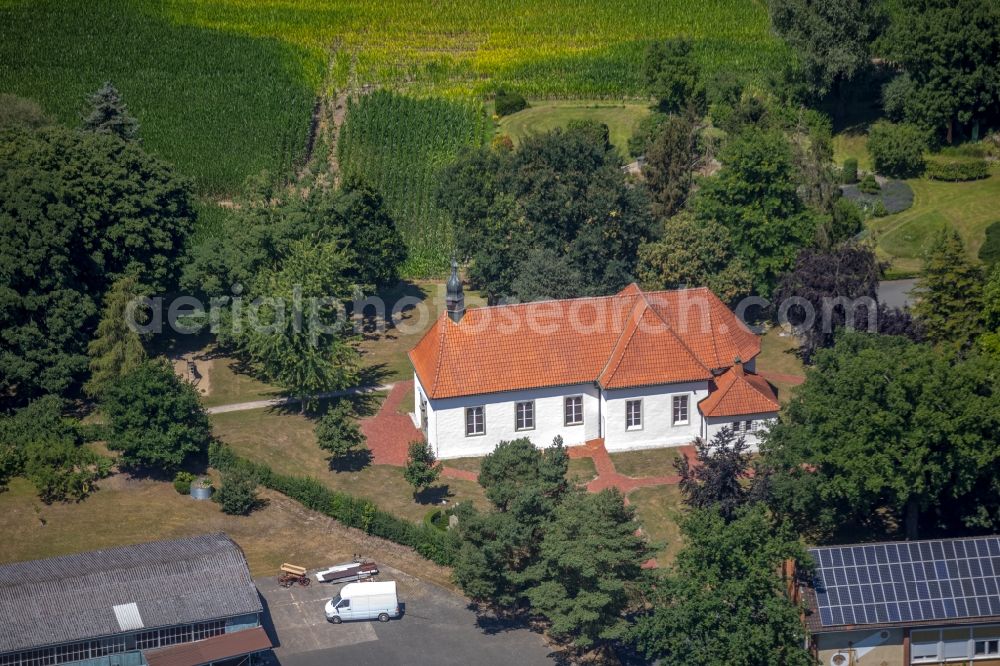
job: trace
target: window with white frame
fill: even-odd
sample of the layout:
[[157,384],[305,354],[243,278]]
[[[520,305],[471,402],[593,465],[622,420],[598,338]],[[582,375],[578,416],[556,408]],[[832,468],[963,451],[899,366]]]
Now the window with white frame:
[[642,428],[642,400],[630,400],[626,402],[626,426],[627,430],[637,430]]
[[974,657],[991,656],[995,656],[1000,655],[1000,639],[988,639],[986,640],[976,640],[974,644]]
[[534,429],[535,425],[534,416],[534,401],[526,401],[522,402],[517,402],[515,408],[516,415],[515,422],[515,430],[529,430]]
[[583,411],[583,400],[582,396],[571,396],[565,398],[564,405],[564,424],[568,426],[575,425],[582,425],[584,420]]
[[742,432],[747,433],[754,433],[758,431],[758,421],[750,420],[746,420],[744,421],[736,421],[731,424],[731,427],[736,434]]
[[684,425],[689,423],[689,395],[679,395],[672,398],[672,425]]
[[466,436],[476,436],[485,434],[484,406],[466,408]]

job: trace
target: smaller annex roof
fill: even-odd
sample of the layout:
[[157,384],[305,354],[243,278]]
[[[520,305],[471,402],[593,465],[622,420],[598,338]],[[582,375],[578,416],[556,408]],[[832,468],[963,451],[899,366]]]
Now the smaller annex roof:
[[114,635],[127,631],[162,627],[260,613],[262,607],[242,550],[223,533],[214,533],[188,538],[130,545],[60,557],[4,565],[0,566],[0,653],[11,652]]
[[815,576],[811,584],[803,587],[803,597],[807,605],[806,624],[811,633],[843,631],[859,628],[933,626],[995,622],[1000,618],[1000,536],[863,544],[815,548],[808,550],[815,564]]
[[143,651],[148,666],[199,666],[272,649],[272,643],[263,627],[255,627],[197,641]]
[[763,378],[758,375],[746,372],[740,363],[735,365],[713,381],[715,385],[708,396],[699,403],[699,409],[705,417],[730,417],[754,414],[774,413],[780,411],[780,405],[770,384]]
[[443,313],[408,355],[427,397],[435,399],[573,384],[596,383],[606,389],[613,389],[690,381],[709,381],[715,372],[730,367],[737,356],[749,360],[760,352],[759,340],[708,288],[645,292],[634,284],[611,296],[546,301],[468,309],[458,324]]

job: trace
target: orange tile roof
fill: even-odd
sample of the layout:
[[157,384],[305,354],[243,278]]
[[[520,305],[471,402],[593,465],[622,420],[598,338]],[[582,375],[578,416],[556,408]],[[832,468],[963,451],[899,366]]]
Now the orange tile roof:
[[711,379],[713,370],[729,368],[737,356],[748,361],[760,352],[760,342],[713,293],[704,288],[663,292],[642,292],[634,283],[614,296],[571,299],[469,309],[457,325],[443,313],[408,355],[427,395],[434,399],[553,386],[596,382],[604,388],[620,388]]
[[780,405],[771,387],[765,379],[755,374],[745,372],[741,365],[734,365],[724,374],[716,378],[709,396],[699,403],[699,409],[705,417],[727,417],[776,412],[780,410]]

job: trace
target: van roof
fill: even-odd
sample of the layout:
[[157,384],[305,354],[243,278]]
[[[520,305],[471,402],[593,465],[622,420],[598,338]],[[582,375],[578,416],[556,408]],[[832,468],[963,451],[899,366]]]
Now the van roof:
[[347,584],[341,589],[340,594],[341,598],[347,598],[355,596],[363,596],[396,593],[396,581],[383,581],[381,582],[356,582]]

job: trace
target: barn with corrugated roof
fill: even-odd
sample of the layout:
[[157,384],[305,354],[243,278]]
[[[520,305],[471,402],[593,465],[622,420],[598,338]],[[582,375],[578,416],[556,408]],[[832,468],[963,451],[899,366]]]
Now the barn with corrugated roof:
[[271,648],[272,642],[261,625],[262,605],[241,548],[224,534],[216,533],[181,539],[130,545],[66,556],[0,566],[0,666],[56,666],[64,663],[94,666],[199,666],[204,664],[253,662],[253,657]]

